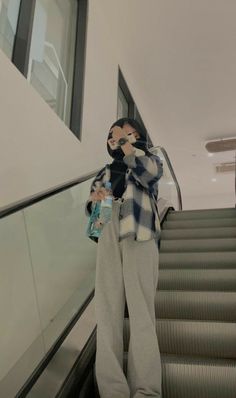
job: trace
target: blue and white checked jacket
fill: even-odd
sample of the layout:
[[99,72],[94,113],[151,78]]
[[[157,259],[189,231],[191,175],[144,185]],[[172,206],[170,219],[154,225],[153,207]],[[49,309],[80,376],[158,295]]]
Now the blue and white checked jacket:
[[[119,236],[120,240],[132,234],[137,241],[144,241],[152,239],[158,239],[160,235],[160,225],[157,207],[158,181],[161,177],[163,173],[163,168],[162,163],[159,157],[152,154],[149,156],[144,155],[140,156],[135,156],[135,154],[124,156],[123,161],[128,167],[126,174],[125,189],[122,197],[124,201],[121,206],[120,215],[120,232]],[[106,182],[110,180],[110,167],[108,163],[96,176],[91,185],[91,193],[97,188],[104,187]]]

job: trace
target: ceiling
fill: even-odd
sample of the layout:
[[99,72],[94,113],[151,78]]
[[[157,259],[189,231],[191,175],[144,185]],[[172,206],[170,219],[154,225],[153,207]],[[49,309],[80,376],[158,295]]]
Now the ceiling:
[[111,40],[115,40],[122,70],[147,128],[154,143],[165,147],[173,164],[184,197],[195,195],[233,194],[234,174],[215,175],[214,163],[221,161],[233,161],[235,156],[234,151],[209,157],[203,143],[209,140],[236,136],[236,1],[231,0],[102,0],[101,2],[111,35]]

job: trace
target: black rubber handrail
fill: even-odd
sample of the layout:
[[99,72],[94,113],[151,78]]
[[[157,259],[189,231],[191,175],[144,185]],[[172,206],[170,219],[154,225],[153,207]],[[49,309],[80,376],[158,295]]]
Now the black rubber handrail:
[[[0,209],[0,219],[30,206],[38,202],[48,198],[57,194],[65,190],[72,188],[72,187],[88,180],[96,176],[96,175],[100,169],[83,176],[69,181],[58,186],[50,189],[39,194],[37,194],[32,197],[23,200]],[[176,177],[171,163],[167,153],[163,147],[159,146],[148,149],[152,152],[156,149],[160,149],[164,156],[170,170],[171,174],[176,186],[178,196],[179,204],[179,209],[182,210],[182,200],[180,188]]]
[[163,154],[168,166],[171,173],[171,175],[175,184],[177,192],[179,205],[179,210],[182,210],[182,197],[180,187],[173,168],[170,160],[168,155],[166,151],[163,147],[159,146],[151,148],[151,151],[157,150],[159,149]]
[[23,200],[5,207],[0,210],[0,219],[21,210],[30,206],[38,202],[48,198],[73,187],[94,177],[95,177],[99,170],[97,170],[78,178],[71,180],[56,187],[55,187],[43,192],[44,193],[37,194],[32,197]]
[[[74,364],[55,397],[56,398],[66,398],[79,397],[80,395],[81,389],[83,389],[85,380],[88,377],[95,362],[96,350],[96,337],[97,325],[90,335],[84,347],[81,352],[78,356]],[[89,397],[93,397],[95,395],[90,393]],[[81,396],[85,396],[84,394]]]

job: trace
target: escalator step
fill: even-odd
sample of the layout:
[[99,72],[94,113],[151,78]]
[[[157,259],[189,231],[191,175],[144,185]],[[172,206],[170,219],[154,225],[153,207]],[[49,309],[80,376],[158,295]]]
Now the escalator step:
[[193,291],[191,290],[200,291],[236,291],[236,269],[223,269],[225,270],[217,269],[170,269],[160,269],[159,271],[158,290],[186,290]]
[[162,253],[167,252],[207,252],[211,251],[215,252],[216,250],[221,251],[235,251],[236,247],[236,238],[227,238],[225,239],[198,239],[180,240],[182,239],[176,240],[161,240],[160,250]]
[[236,398],[236,362],[231,360],[220,360],[185,358],[179,358],[172,356],[162,356],[162,373],[163,385],[162,389],[163,393],[163,398]]
[[[236,360],[215,359],[184,357],[185,356],[178,357],[171,355],[161,355],[162,371],[162,394],[163,398],[235,398],[236,384]],[[127,376],[127,351],[124,354],[124,371]],[[94,397],[95,398],[100,398],[97,390]]]
[[234,208],[226,208],[224,209],[210,209],[198,210],[176,211],[169,211],[168,215],[167,216],[167,220],[182,220],[201,219],[210,219],[215,218],[213,219],[226,218],[236,218],[236,209]]
[[236,227],[230,227],[218,228],[214,227],[216,228],[204,228],[182,229],[162,230],[161,235],[161,239],[168,240],[189,239],[193,239],[216,238],[232,238],[236,237]]
[[[183,320],[157,320],[156,324],[157,330],[158,341],[161,353],[175,355],[184,355],[202,357],[223,358],[236,359],[236,346],[235,342],[236,338],[236,323],[216,322],[207,322]],[[129,320],[125,318],[124,327],[124,350],[128,351],[129,333]]]
[[216,268],[214,269],[221,268],[236,268],[236,251],[224,252],[217,251],[213,252],[202,252],[195,252],[187,253],[189,252],[181,253],[167,253],[161,252],[159,260],[160,268],[168,269],[177,268]]
[[163,230],[170,229],[183,229],[204,228],[225,227],[236,227],[236,217],[232,218],[228,218],[210,219],[204,219],[184,220],[168,221],[168,220],[164,222],[162,228]]
[[157,318],[166,319],[179,319],[202,320],[206,320],[236,322],[236,292],[214,292],[168,291],[157,291],[155,302]]
[[[236,384],[236,361],[228,359],[203,358],[184,356],[179,357],[172,355],[161,354],[162,370],[162,394],[163,398],[235,398]],[[127,375],[127,351],[124,354],[124,371]]]

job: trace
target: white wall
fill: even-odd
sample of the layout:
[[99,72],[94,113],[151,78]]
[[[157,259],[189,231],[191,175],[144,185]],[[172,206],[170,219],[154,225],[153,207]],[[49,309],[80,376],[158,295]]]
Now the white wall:
[[[184,198],[183,202],[183,206],[184,210],[200,209],[213,208],[231,207],[235,207],[235,202],[234,195],[225,193],[220,194],[218,193],[215,195],[197,195],[191,196],[189,195]],[[222,203],[224,203],[224,206],[222,206]]]
[[103,14],[98,1],[90,1],[88,25],[84,101],[82,129],[82,143],[78,140],[29,84],[5,55],[0,50],[0,104],[0,118],[1,122],[0,139],[0,209],[67,181],[85,174],[102,166],[109,158],[106,149],[105,141],[108,129],[116,117],[118,73],[118,63],[115,46],[106,30],[106,26]]

